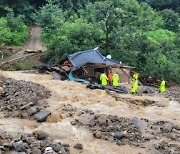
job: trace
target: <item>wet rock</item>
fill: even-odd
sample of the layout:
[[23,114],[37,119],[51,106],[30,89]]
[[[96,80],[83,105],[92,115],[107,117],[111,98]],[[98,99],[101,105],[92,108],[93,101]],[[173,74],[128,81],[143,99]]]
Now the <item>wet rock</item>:
[[133,124],[134,125],[141,130],[144,130],[142,129],[146,126],[145,125],[142,120],[136,117],[134,117],[131,121]]
[[82,114],[84,115],[81,115],[78,119],[79,122],[84,125],[88,125],[93,118],[94,120],[94,115],[86,114]]
[[180,131],[180,125],[175,125],[174,128],[175,129]]
[[47,138],[48,136],[49,135],[45,132],[40,130],[38,131],[33,132],[33,135],[39,140],[43,140]]
[[101,138],[103,134],[102,133],[101,131],[97,131],[94,135],[95,137],[99,139],[100,138]]
[[50,74],[52,74],[53,80],[61,80],[61,75],[58,73],[54,71]]
[[156,102],[156,106],[161,107],[165,107],[168,106],[164,103],[160,102]]
[[154,91],[149,88],[145,88],[143,91],[143,93],[149,94],[154,93],[152,92]]
[[117,132],[114,134],[114,138],[119,140],[123,138],[124,137],[124,133],[122,132]]
[[34,105],[38,103],[38,98],[36,97],[32,97],[28,100],[34,104]]
[[35,106],[33,107],[28,108],[27,113],[29,116],[30,116],[36,113],[37,111],[38,113],[37,107]]
[[60,144],[56,144],[54,150],[55,152],[59,152],[61,150],[62,146]]
[[69,147],[70,145],[66,143],[63,143],[62,146],[65,147]]
[[42,122],[46,120],[47,118],[51,113],[51,112],[47,110],[44,110],[39,112],[35,115],[35,119],[39,122]]
[[10,142],[7,142],[3,143],[3,145],[5,148],[12,149],[13,145],[14,144]]
[[4,93],[4,91],[3,87],[0,86],[0,94],[3,93]]
[[107,124],[106,123],[107,120],[105,115],[100,115],[97,119],[98,123],[101,125]]
[[151,128],[153,130],[157,133],[161,133],[161,127],[157,125],[152,125]]
[[165,123],[162,128],[164,132],[167,132],[165,133],[170,132],[171,132],[173,127],[171,123]]
[[77,149],[81,149],[79,150],[83,149],[83,145],[79,143],[78,143],[74,145],[73,148]]
[[32,150],[32,154],[41,154],[41,150],[40,150],[36,147],[35,146]]
[[7,134],[4,132],[5,131],[0,129],[0,139],[6,139],[7,138]]
[[13,146],[15,150],[15,151],[20,152],[25,152],[26,150],[24,146],[19,143],[14,143]]
[[77,121],[71,121],[71,125],[77,125]]
[[167,137],[171,139],[172,140],[176,140],[178,138],[176,134],[172,133],[171,134],[167,134]]
[[28,108],[34,104],[31,102],[29,103],[28,103],[24,105],[21,107],[20,106],[20,110],[23,110]]

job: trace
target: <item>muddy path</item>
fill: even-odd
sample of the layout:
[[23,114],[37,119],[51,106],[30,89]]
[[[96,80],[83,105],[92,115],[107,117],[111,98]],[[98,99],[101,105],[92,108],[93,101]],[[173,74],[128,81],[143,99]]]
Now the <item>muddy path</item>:
[[[73,145],[79,143],[83,144],[83,150],[76,150],[71,145],[70,150],[72,154],[76,154],[80,153],[87,154],[117,154],[121,153],[132,154],[139,154],[154,153],[156,152],[151,150],[153,144],[157,145],[157,148],[167,147],[166,142],[172,143],[173,144],[179,141],[173,140],[166,137],[172,133],[160,133],[155,129],[162,130],[165,124],[158,121],[168,121],[167,125],[171,123],[176,126],[180,126],[180,106],[179,102],[172,100],[171,101],[163,94],[154,93],[153,95],[134,96],[130,94],[124,95],[118,94],[119,101],[111,95],[107,94],[107,92],[102,90],[93,90],[87,89],[85,85],[76,82],[53,80],[50,75],[43,75],[31,73],[15,72],[1,72],[4,76],[19,80],[31,81],[42,85],[51,91],[51,97],[47,99],[49,105],[48,110],[52,111],[52,115],[48,117],[47,122],[42,123],[38,123],[34,121],[18,119],[16,118],[0,118],[0,129],[5,129],[10,132],[16,131],[27,132],[31,132],[37,130],[43,130],[49,134],[54,139]],[[127,119],[140,118],[150,120],[147,123],[149,126],[143,135],[151,136],[151,125],[157,134],[153,135],[152,140],[136,146],[136,145],[132,139],[132,144],[127,144],[119,146],[116,142],[103,139],[103,137],[98,139],[94,137],[92,132],[99,130],[100,132],[104,128],[103,124],[97,126],[95,123],[95,129],[90,125],[85,125],[88,119],[87,115],[83,117],[82,110],[89,110],[97,115],[102,115],[107,117],[108,115],[122,117]],[[136,103],[128,103],[129,101],[142,102],[148,99],[164,105],[151,105],[143,106]],[[72,125],[72,121],[76,119],[80,120],[77,123]],[[180,131],[176,131],[175,133],[176,137]],[[162,147],[161,141],[166,141]],[[65,104],[65,109],[62,108],[63,104]],[[163,152],[158,149],[160,154],[165,152]],[[116,125],[112,126],[116,128]],[[93,120],[97,122],[97,120]]]
[[45,45],[41,40],[41,33],[42,29],[39,27],[33,27],[32,29],[31,27],[29,39],[27,41],[22,50],[21,50],[13,55],[10,56],[5,58],[0,61],[0,66],[1,66],[7,63],[10,63],[19,59],[24,58],[35,55],[36,54],[38,53],[25,53],[27,54],[23,53],[27,50],[34,51],[39,51],[39,50],[43,52],[46,50],[46,46]]

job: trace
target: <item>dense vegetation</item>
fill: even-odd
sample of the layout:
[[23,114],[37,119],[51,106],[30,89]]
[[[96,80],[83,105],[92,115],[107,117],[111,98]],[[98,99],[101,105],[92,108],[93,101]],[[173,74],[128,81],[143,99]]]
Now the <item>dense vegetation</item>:
[[[34,22],[34,21],[44,29],[43,34],[43,38],[47,45],[48,49],[46,56],[46,60],[56,62],[68,55],[69,53],[73,53],[81,50],[85,50],[97,47],[98,46],[103,55],[111,54],[112,58],[134,67],[142,74],[158,78],[164,78],[173,81],[180,82],[180,31],[179,0],[109,0],[49,0],[45,1],[41,0],[37,2],[34,0],[25,0],[23,3],[22,0],[17,0],[22,3],[18,3],[20,9],[13,9],[16,16],[20,13],[25,16],[25,21],[28,25]],[[6,4],[11,7],[15,5],[14,3],[7,3]],[[32,13],[32,9],[36,9],[36,13]],[[7,14],[5,10],[3,14]]]

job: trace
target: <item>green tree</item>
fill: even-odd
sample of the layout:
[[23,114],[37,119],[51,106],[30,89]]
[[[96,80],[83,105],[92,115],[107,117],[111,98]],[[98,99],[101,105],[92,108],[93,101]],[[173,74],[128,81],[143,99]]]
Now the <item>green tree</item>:
[[57,62],[61,59],[68,55],[68,54],[73,53],[79,51],[90,49],[96,47],[96,45],[97,43],[102,41],[103,37],[103,32],[92,24],[90,24],[86,23],[86,21],[82,19],[78,19],[73,22],[74,23],[66,21],[61,27],[60,26],[57,30],[52,36],[51,34],[51,39],[48,38],[45,32],[44,34],[45,40],[48,40],[48,46],[47,59],[51,60],[52,61]]
[[8,20],[2,17],[1,19],[0,17],[0,45],[9,44],[10,43],[11,35],[12,35],[10,29],[7,25],[8,22],[6,21]]
[[164,28],[170,30],[175,31],[173,32],[177,32],[180,31],[180,27],[179,24],[180,26],[180,21],[179,14],[173,11],[173,10],[166,9],[162,11],[161,10],[160,14],[162,17],[164,21]]

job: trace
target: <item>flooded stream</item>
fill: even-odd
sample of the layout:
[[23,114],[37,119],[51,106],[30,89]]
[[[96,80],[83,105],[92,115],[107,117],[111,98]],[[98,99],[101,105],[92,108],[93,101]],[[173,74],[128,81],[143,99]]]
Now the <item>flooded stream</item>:
[[89,130],[83,127],[72,126],[70,122],[72,121],[73,117],[69,117],[63,116],[60,112],[59,107],[63,104],[69,104],[75,107],[83,109],[88,109],[94,112],[99,114],[114,115],[121,117],[131,118],[138,117],[146,118],[152,121],[164,120],[180,125],[180,103],[175,101],[170,101],[162,95],[156,94],[153,96],[144,95],[142,96],[134,96],[130,94],[124,95],[119,94],[118,93],[119,97],[131,99],[148,99],[156,101],[165,104],[165,107],[159,107],[155,105],[146,106],[146,107],[128,103],[124,101],[116,101],[116,99],[102,90],[93,90],[87,89],[85,85],[78,83],[69,81],[65,81],[53,80],[50,75],[41,75],[32,73],[14,72],[0,72],[6,77],[12,78],[16,80],[20,80],[31,81],[40,84],[44,86],[51,91],[51,97],[46,100],[49,104],[48,110],[52,111],[53,113],[57,113],[48,120],[48,122],[38,123],[34,121],[9,118],[0,118],[0,128],[9,132],[30,132],[36,130],[43,130],[47,132],[53,139],[68,143],[74,145],[75,143],[79,143],[83,144],[83,151],[74,150],[71,146],[71,153],[74,154],[82,153],[83,154],[117,154],[121,153],[126,154],[137,154],[139,153],[144,154],[148,153],[149,144],[144,147],[136,147],[129,145],[118,146],[116,143],[111,143],[107,141],[100,139],[95,139],[92,134]]

